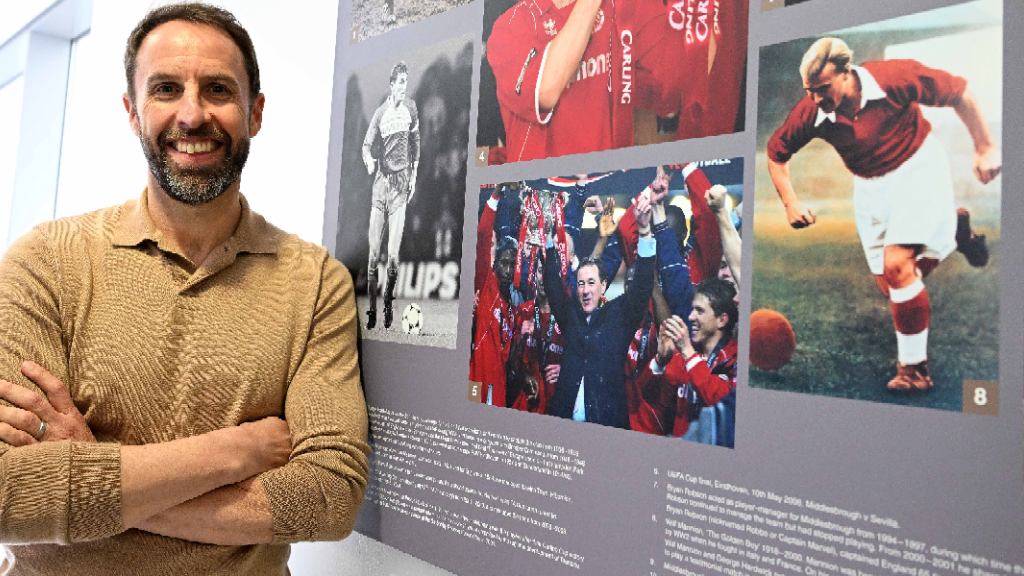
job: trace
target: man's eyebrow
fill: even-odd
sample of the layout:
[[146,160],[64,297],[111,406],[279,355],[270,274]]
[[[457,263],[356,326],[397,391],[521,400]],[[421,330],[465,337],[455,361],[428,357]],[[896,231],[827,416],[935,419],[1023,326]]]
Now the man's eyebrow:
[[[237,80],[234,76],[226,74],[212,74],[199,77],[203,84],[216,83],[223,84],[233,88],[238,88],[239,84]],[[158,72],[153,74],[147,78],[147,86],[151,86],[165,82],[180,83],[179,76],[167,72],[162,73]]]
[[155,73],[146,78],[146,82],[147,86],[154,86],[152,85],[168,82],[178,82],[178,77],[172,74],[168,73]]

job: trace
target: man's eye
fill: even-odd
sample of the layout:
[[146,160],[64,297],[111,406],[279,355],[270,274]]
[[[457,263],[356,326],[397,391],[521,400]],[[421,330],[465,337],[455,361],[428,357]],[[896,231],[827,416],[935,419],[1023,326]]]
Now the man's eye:
[[160,94],[170,94],[174,92],[174,87],[170,85],[158,85],[154,90],[155,93]]
[[226,94],[228,91],[226,87],[218,84],[210,85],[210,92],[217,94]]

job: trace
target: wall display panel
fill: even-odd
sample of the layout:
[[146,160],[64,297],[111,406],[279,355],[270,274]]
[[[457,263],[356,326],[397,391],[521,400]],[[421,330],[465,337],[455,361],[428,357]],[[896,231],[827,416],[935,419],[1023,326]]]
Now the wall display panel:
[[583,2],[553,2],[549,0],[485,0],[484,5],[484,57],[482,63],[476,163],[484,166],[743,131],[745,61],[747,52],[748,0],[662,2],[658,0]]
[[[997,411],[988,396],[998,393],[999,368],[1000,166],[999,146],[1002,130],[1002,1],[982,0],[761,48],[758,135],[757,205],[754,222],[753,306],[758,320],[772,309],[788,319],[797,344],[791,359],[778,354],[776,325],[757,323],[751,345],[751,386],[951,410]],[[830,59],[850,60],[842,69],[821,63]]]
[[352,15],[349,42],[353,44],[382,34],[465,4],[471,0],[353,0],[352,5]]
[[342,191],[337,215],[338,233],[335,254],[349,268],[356,282],[357,300],[364,337],[451,348],[455,347],[460,274],[462,217],[465,194],[465,176],[468,142],[468,114],[472,68],[472,42],[463,37],[389,58],[350,72],[346,87],[345,148],[341,161]]
[[[361,107],[366,124],[385,95],[391,65],[405,59],[415,82],[411,55],[468,34],[472,45],[464,163],[460,237],[458,310],[452,347],[405,345],[418,342],[395,328],[385,332],[408,340],[377,338],[361,316],[361,361],[371,423],[372,477],[357,531],[458,574],[718,574],[985,575],[1024,574],[1019,534],[1024,533],[1024,418],[1024,290],[1017,281],[1024,272],[1024,197],[1014,191],[1024,175],[1024,165],[1010,156],[995,181],[982,185],[974,174],[973,138],[956,111],[921,108],[951,167],[955,205],[969,210],[974,234],[984,236],[990,260],[977,269],[955,250],[924,278],[930,302],[929,366],[933,390],[899,396],[885,388],[896,372],[898,355],[890,302],[876,287],[852,219],[852,177],[839,155],[817,140],[793,155],[791,177],[818,219],[803,230],[790,227],[766,168],[767,141],[806,93],[797,67],[813,40],[842,31],[855,52],[854,62],[912,59],[967,80],[993,140],[1008,149],[1023,136],[1020,113],[1003,106],[1024,94],[1024,79],[1000,70],[1024,53],[1024,39],[1001,33],[1024,25],[1024,4],[949,0],[817,0],[787,9],[761,11],[758,0],[748,2],[738,128],[711,137],[651,139],[647,145],[602,149],[580,131],[575,136],[588,149],[513,163],[492,147],[505,127],[489,53],[495,23],[514,5],[478,0],[364,42],[348,44],[353,7],[342,2],[332,123],[325,237],[341,255],[351,233],[364,246],[368,221],[347,218],[348,165],[365,180],[356,190],[368,197],[372,185],[361,155],[365,131],[349,137],[349,79],[376,65],[383,81],[374,101]],[[738,261],[725,261],[739,285],[733,449],[682,440],[672,433],[642,434],[571,419],[582,388],[583,419],[587,421],[587,376],[571,384],[569,418],[546,415],[567,367],[564,334],[557,377],[548,368],[559,352],[544,305],[536,306],[550,236],[553,260],[591,254],[599,236],[600,215],[587,210],[587,198],[595,195],[619,228],[634,200],[658,178],[660,165],[671,175],[667,201],[683,209],[690,236],[701,234],[687,177],[695,163],[711,185],[724,184],[731,224],[742,233]],[[639,418],[658,396],[627,387],[628,347],[620,391],[626,398],[627,426],[651,424]],[[858,396],[819,394],[814,386],[841,379],[898,400],[858,402]],[[489,371],[475,371],[478,332],[484,324],[496,328]],[[799,365],[816,371],[801,394],[760,385],[762,379],[784,383]],[[623,298],[625,265],[608,275],[607,301]],[[965,398],[964,380],[982,385],[988,414]],[[787,320],[792,337],[762,340],[754,328],[784,326]],[[813,291],[792,309],[773,301],[783,291]],[[943,409],[915,410],[901,404],[943,397]],[[776,371],[752,362],[755,349],[783,363]],[[659,2],[665,21],[692,3]],[[703,428],[701,409],[682,416],[688,431]],[[527,46],[513,78],[537,62]],[[874,322],[840,329],[857,312]],[[563,289],[573,267],[554,267]],[[884,358],[862,365],[864,352],[851,341]],[[526,10],[554,7],[540,0],[517,5]],[[807,317],[834,323],[826,329],[800,321]],[[648,119],[633,111],[634,136]],[[675,336],[702,337],[691,326]],[[557,4],[571,13],[584,1]],[[646,334],[640,320],[631,336]]]
[[786,7],[807,2],[810,0],[761,0],[761,10],[764,11]]
[[[735,207],[742,198],[743,158],[484,185],[481,189],[474,274],[475,305],[469,367],[470,401],[652,434],[733,447],[735,435],[738,293],[740,244]],[[652,203],[651,223],[656,246],[645,261],[639,254],[640,230],[634,204],[642,198]],[[732,250],[732,268],[723,254],[723,244]]]

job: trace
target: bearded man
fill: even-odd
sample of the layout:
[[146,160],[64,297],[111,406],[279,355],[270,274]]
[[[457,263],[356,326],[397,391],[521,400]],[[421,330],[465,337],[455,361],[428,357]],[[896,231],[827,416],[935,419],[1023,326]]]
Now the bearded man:
[[251,139],[260,131],[264,105],[255,53],[248,34],[228,11],[193,3],[156,8],[130,34],[125,55],[127,90],[122,101],[150,166],[142,197],[115,207],[39,225],[13,244],[0,263],[0,324],[5,327],[0,354],[0,541],[8,544],[3,574],[286,574],[290,542],[342,538],[351,531],[367,485],[367,421],[356,352],[356,316],[352,281],[344,267],[321,248],[281,231],[250,210],[239,186]]

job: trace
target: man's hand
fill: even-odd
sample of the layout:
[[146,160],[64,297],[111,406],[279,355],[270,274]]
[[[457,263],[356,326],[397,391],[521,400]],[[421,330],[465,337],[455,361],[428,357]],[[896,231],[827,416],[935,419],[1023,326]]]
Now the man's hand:
[[521,326],[520,333],[523,336],[528,336],[534,333],[534,320],[524,320]]
[[808,227],[816,222],[816,216],[813,211],[801,201],[798,200],[786,206],[786,213],[789,223],[793,228],[798,229]]
[[[45,441],[57,441],[67,439],[84,442],[97,442],[92,432],[74,403],[64,383],[37,364],[27,361],[21,364],[21,372],[47,394],[45,399],[35,392],[14,384],[0,380],[0,397],[11,403],[11,407],[0,407],[0,439],[13,446],[23,446]],[[39,434],[42,421],[46,423],[44,434]]]
[[416,186],[418,170],[418,164],[415,164],[412,170],[410,175],[409,186],[409,193],[407,203],[411,202],[416,190]]
[[613,198],[609,197],[607,202],[602,209],[598,224],[599,236],[603,238],[608,238],[612,236],[616,229],[616,223],[614,219],[614,213],[615,203]]
[[603,207],[599,195],[592,195],[586,199],[584,203],[584,207],[587,211],[595,216],[602,213]]
[[649,230],[651,215],[651,202],[648,196],[645,194],[632,200],[632,202],[635,218],[641,233]]
[[975,157],[974,170],[974,174],[982,184],[987,184],[1000,174],[1001,170],[1001,153],[998,147],[992,146],[983,151],[979,151]]
[[546,384],[552,385],[556,384],[558,380],[560,373],[560,364],[554,364],[546,366],[544,376]]
[[683,353],[684,357],[688,358],[696,353],[692,345],[688,328],[684,321],[678,315],[673,315],[663,323],[663,328],[674,342],[676,349]]
[[291,455],[292,445],[288,425],[283,419],[276,417],[268,417],[256,421],[243,423],[238,426],[239,432],[244,432],[249,441],[248,445],[254,450],[249,454],[254,458],[255,467],[259,470],[254,474],[261,473],[287,464]]
[[672,337],[666,329],[666,324],[663,322],[660,328],[659,333],[657,356],[656,360],[658,365],[664,369],[672,358],[676,351],[675,343]]
[[711,187],[705,194],[705,199],[711,211],[717,214],[724,210],[726,202],[727,192],[726,188],[722,185],[718,184]]
[[651,202],[654,204],[662,204],[669,193],[669,183],[663,178],[657,178],[650,184],[651,192]]

